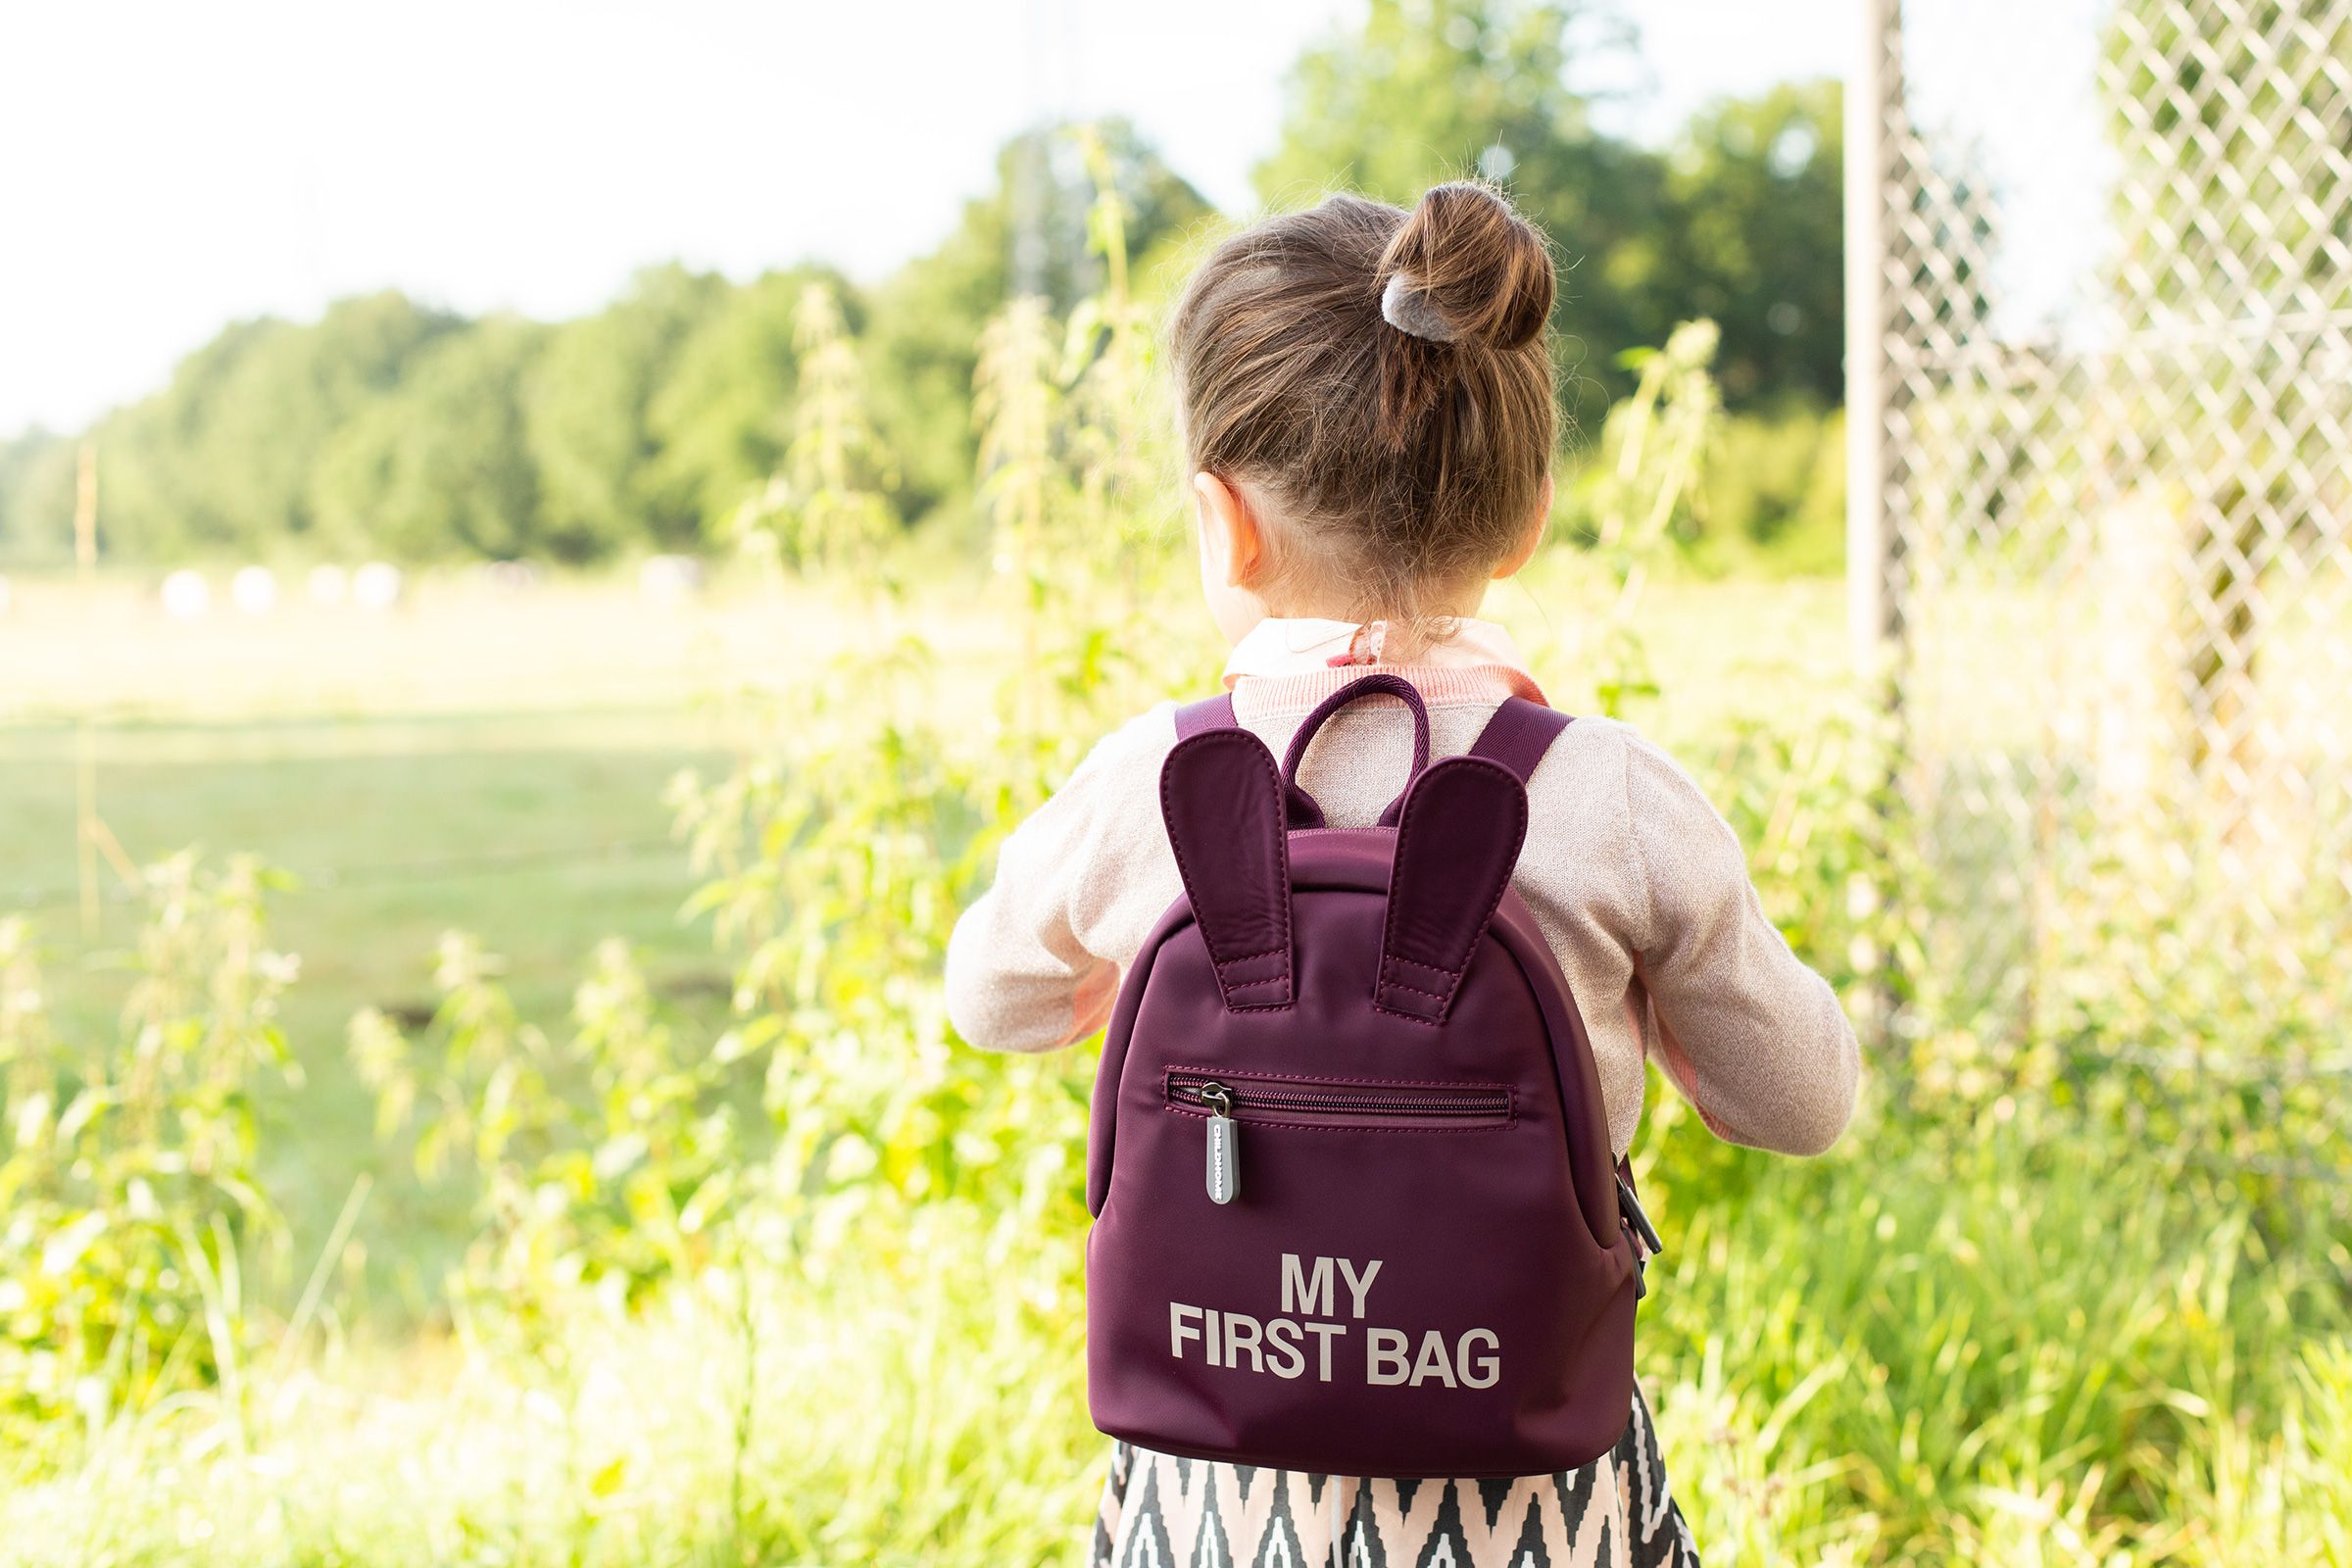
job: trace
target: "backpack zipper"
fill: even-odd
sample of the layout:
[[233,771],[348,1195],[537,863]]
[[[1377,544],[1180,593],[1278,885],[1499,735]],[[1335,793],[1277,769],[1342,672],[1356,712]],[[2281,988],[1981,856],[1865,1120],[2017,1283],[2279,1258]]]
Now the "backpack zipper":
[[1228,1081],[1207,1071],[1174,1070],[1167,1076],[1166,1091],[1169,1104],[1207,1110],[1205,1182],[1208,1198],[1218,1205],[1231,1202],[1239,1191],[1238,1110],[1316,1117],[1421,1120],[1451,1119],[1508,1122],[1512,1107],[1509,1090],[1498,1088],[1429,1086],[1373,1087],[1302,1082],[1270,1084],[1246,1080]]
[[1170,1074],[1169,1095],[1176,1102],[1215,1107],[1217,1099],[1222,1099],[1227,1116],[1234,1107],[1285,1112],[1342,1115],[1493,1118],[1509,1115],[1509,1091],[1474,1089],[1429,1093],[1378,1090],[1272,1088],[1246,1081],[1231,1085],[1210,1075]]

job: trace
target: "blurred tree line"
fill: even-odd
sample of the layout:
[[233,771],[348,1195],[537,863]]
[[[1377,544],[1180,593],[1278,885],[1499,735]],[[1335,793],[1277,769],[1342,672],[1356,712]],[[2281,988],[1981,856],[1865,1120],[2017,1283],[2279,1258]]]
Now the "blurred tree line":
[[[391,292],[337,302],[317,322],[239,321],[180,363],[167,388],[97,420],[103,550],[116,559],[149,562],[213,555],[387,557],[408,562],[530,556],[573,563],[713,543],[786,455],[802,368],[795,316],[810,282],[833,290],[857,346],[899,522],[959,527],[974,515],[972,385],[982,328],[1010,297],[1041,294],[1058,315],[1098,285],[1085,223],[1103,166],[1126,210],[1139,288],[1163,298],[1226,221],[1127,124],[1096,127],[1106,158],[1090,170],[1073,138],[1049,126],[1018,137],[1000,153],[996,179],[938,247],[869,287],[810,265],[739,282],[673,265],[647,270],[605,311],[564,322],[460,317]],[[1341,185],[1408,205],[1430,181],[1472,171],[1501,181],[1555,239],[1564,282],[1558,314],[1568,414],[1588,432],[1632,382],[1620,356],[1664,340],[1678,320],[1703,314],[1721,325],[1718,373],[1735,421],[1692,524],[1726,560],[1788,540],[1797,565],[1835,565],[1841,337],[1839,99],[1835,82],[1789,85],[1703,110],[1664,149],[1639,145],[1597,129],[1586,68],[1632,45],[1609,12],[1584,1],[1372,0],[1362,24],[1312,49],[1294,68],[1280,143],[1254,173],[1261,201],[1291,207]],[[33,432],[0,446],[0,562],[53,562],[69,553],[74,437]]]

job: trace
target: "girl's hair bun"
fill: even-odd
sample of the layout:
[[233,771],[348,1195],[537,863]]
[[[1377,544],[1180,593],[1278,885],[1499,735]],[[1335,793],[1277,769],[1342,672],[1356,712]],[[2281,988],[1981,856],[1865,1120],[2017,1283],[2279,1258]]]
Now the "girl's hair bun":
[[1378,269],[1384,319],[1402,333],[1436,342],[1475,341],[1499,350],[1518,349],[1542,335],[1550,316],[1555,288],[1552,259],[1540,232],[1516,215],[1501,195],[1479,183],[1459,180],[1430,188],[1389,244]]
[[1170,344],[1190,466],[1250,489],[1265,521],[1266,565],[1256,585],[1265,595],[1351,606],[1351,616],[1416,622],[1523,549],[1544,509],[1558,421],[1547,323],[1554,290],[1550,254],[1541,234],[1485,186],[1461,182],[1432,189],[1412,211],[1339,193],[1310,209],[1270,218],[1222,242],[1189,282],[1170,327]]

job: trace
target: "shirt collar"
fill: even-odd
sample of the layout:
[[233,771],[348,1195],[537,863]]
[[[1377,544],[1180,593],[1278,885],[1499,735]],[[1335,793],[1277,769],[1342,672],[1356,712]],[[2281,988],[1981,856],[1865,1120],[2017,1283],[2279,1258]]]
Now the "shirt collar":
[[1542,703],[1544,699],[1507,630],[1493,621],[1464,617],[1453,622],[1449,636],[1419,649],[1409,662],[1363,663],[1346,662],[1362,623],[1312,617],[1269,617],[1262,620],[1234,647],[1224,669],[1225,686],[1251,699],[1245,705],[1256,711],[1279,711],[1296,705],[1307,707],[1361,675],[1384,670],[1404,675],[1431,701],[1495,701],[1511,694]]

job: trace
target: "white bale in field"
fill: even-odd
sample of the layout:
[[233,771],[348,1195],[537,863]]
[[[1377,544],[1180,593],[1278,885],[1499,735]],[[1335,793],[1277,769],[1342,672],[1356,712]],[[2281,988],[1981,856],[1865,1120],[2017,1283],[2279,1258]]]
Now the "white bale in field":
[[350,575],[342,565],[333,564],[322,564],[313,567],[307,577],[307,594],[312,603],[324,607],[339,606],[349,598],[351,589]]
[[703,586],[705,574],[702,563],[694,558],[672,554],[653,556],[643,563],[638,573],[638,588],[641,598],[650,603],[668,606],[682,603],[698,595]]
[[398,606],[404,595],[404,578],[398,568],[384,562],[370,562],[360,567],[353,577],[351,587],[353,601],[363,609],[379,612],[388,611]]
[[185,620],[200,618],[208,612],[211,605],[211,593],[208,581],[201,572],[191,568],[180,568],[169,574],[161,584],[160,595],[165,612],[173,618]]
[[539,568],[528,561],[501,560],[487,563],[476,568],[476,576],[492,590],[506,595],[516,595],[530,591],[537,586],[540,575]]
[[266,614],[275,608],[278,597],[278,586],[274,573],[265,566],[250,564],[234,572],[230,585],[230,600],[240,612],[250,615]]

